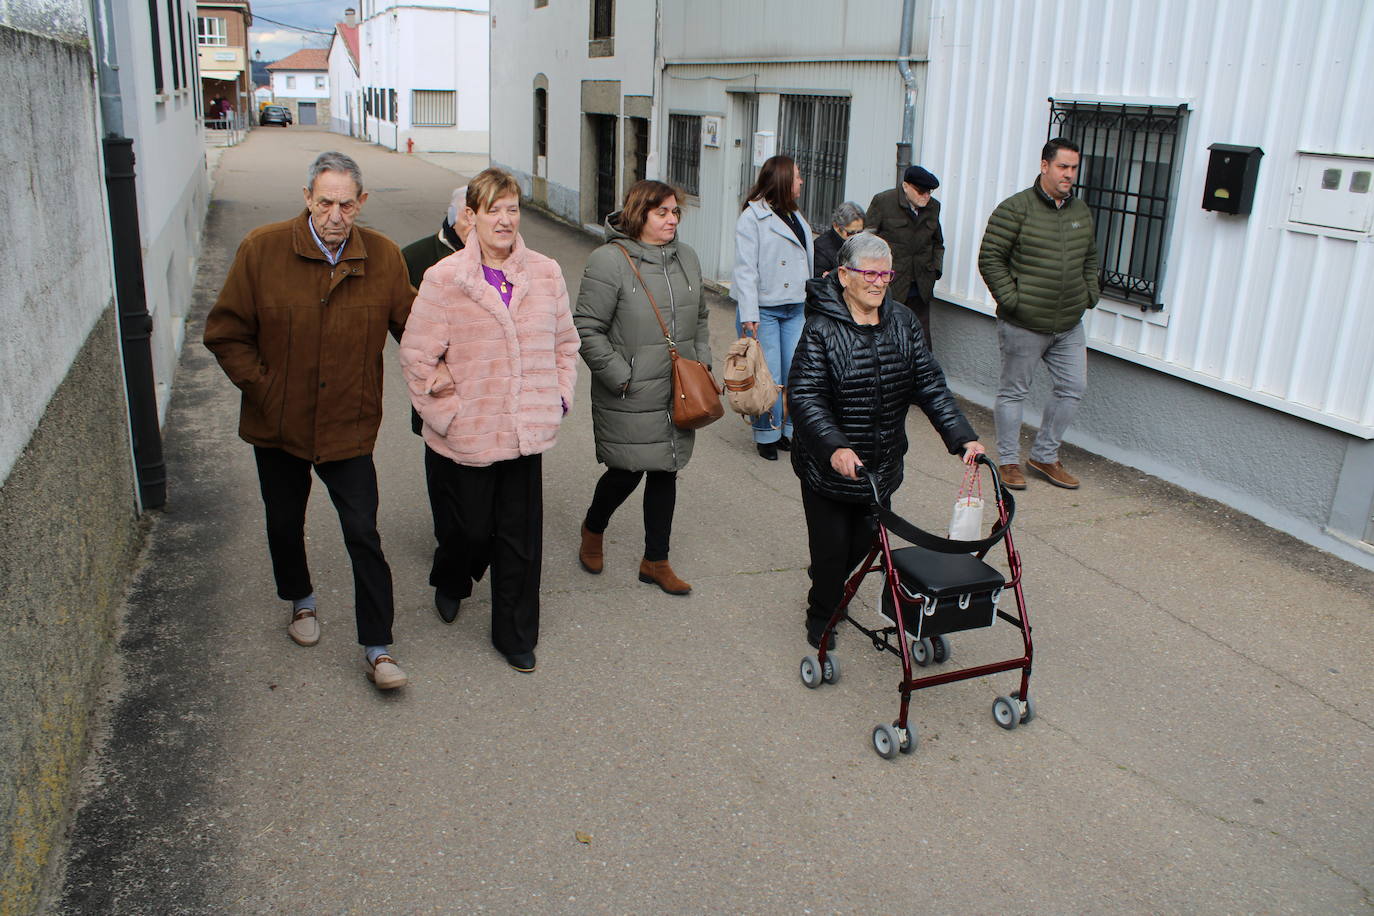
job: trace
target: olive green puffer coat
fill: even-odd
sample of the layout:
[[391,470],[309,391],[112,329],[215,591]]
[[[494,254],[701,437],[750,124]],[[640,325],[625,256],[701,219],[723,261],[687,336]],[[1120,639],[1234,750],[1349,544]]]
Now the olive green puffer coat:
[[581,356],[592,372],[591,398],[597,461],[613,468],[637,471],[676,471],[685,467],[692,454],[695,433],[675,427],[671,420],[671,367],[667,346],[650,302],[617,243],[629,251],[683,357],[710,364],[708,320],[709,306],[703,296],[699,261],[693,249],[678,240],[662,246],[646,245],[625,235],[614,226],[619,214],[614,212],[606,221],[608,243],[598,248],[589,258],[574,311],[574,321],[581,338]]
[[1099,299],[1098,262],[1092,216],[1085,202],[1072,196],[1060,208],[1040,187],[1038,180],[1029,188],[1004,200],[990,216],[978,258],[979,271],[997,303],[997,317],[1038,333],[1061,333],[1075,327],[1085,310],[1094,307]]

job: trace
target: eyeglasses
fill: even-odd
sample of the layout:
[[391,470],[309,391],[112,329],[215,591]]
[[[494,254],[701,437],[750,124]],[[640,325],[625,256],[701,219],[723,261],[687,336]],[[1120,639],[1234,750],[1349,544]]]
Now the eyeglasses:
[[680,220],[683,212],[680,207],[676,207],[671,210],[665,207],[660,207],[653,211],[654,215],[661,219],[667,218],[670,214],[675,218]]
[[841,265],[842,268],[850,273],[860,275],[866,283],[872,283],[881,282],[886,284],[891,282],[895,276],[895,271],[890,269],[886,270],[858,270]]

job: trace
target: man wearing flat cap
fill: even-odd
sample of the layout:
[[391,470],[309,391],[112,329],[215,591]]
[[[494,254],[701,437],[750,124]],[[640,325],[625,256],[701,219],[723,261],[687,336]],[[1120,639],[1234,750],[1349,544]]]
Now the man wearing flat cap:
[[907,168],[899,187],[879,192],[871,201],[865,219],[865,227],[887,242],[891,249],[895,274],[889,288],[890,298],[907,305],[919,318],[928,346],[933,350],[930,323],[930,307],[933,297],[933,286],[942,274],[945,247],[939,219],[940,203],[931,193],[940,186],[938,179],[923,167],[914,165]]

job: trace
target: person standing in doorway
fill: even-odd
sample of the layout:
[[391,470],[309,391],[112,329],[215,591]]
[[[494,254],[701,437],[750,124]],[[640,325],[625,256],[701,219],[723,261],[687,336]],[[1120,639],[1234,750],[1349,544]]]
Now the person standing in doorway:
[[[813,241],[811,229],[797,207],[803,183],[797,164],[790,157],[779,155],[766,160],[738,218],[736,229],[736,252],[732,292],[737,304],[737,321],[740,333],[757,336],[773,379],[786,380],[804,321],[805,284],[813,275]],[[753,436],[759,456],[776,462],[779,449],[790,450],[792,422],[785,414],[783,397],[779,397],[770,412],[754,419]]]
[[889,244],[896,274],[888,294],[896,301],[904,303],[919,318],[927,347],[933,351],[930,315],[934,284],[942,275],[945,248],[940,218],[940,202],[931,195],[940,183],[933,174],[921,166],[914,165],[907,168],[900,186],[880,192],[873,198],[865,215],[865,227]]
[[999,465],[1003,482],[1012,489],[1025,489],[1026,481],[1020,466],[1020,436],[1024,404],[1035,370],[1043,361],[1053,381],[1052,393],[1026,464],[1056,486],[1075,490],[1080,484],[1058,457],[1062,438],[1086,390],[1086,341],[1082,314],[1096,305],[1099,297],[1098,260],[1092,216],[1086,204],[1072,194],[1080,163],[1080,148],[1068,139],[1056,138],[1043,145],[1039,175],[1032,186],[1002,201],[989,218],[978,259],[979,271],[995,300],[1001,371],[994,407]]
[[324,483],[338,514],[353,571],[357,638],[364,648],[365,673],[380,690],[403,686],[408,680],[389,651],[394,610],[391,573],[377,532],[378,488],[372,453],[382,416],[382,353],[388,331],[400,335],[414,297],[399,248],[382,234],[353,225],[367,199],[357,162],[339,152],[324,152],[311,165],[304,191],[306,210],[293,219],[260,227],[244,238],[218,299],[206,318],[204,342],[231,381],[242,391],[239,433],[254,449],[266,519],[268,544],[279,597],[292,603],[287,633],[300,646],[314,646],[320,639],[316,597],[306,559],[304,525],[312,472]]

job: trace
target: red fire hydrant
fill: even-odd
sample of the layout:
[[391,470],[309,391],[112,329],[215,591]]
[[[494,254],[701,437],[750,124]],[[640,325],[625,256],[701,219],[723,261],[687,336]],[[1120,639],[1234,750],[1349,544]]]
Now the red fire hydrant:
[[413,153],[413,147],[414,143],[413,138],[407,138],[407,154]]

